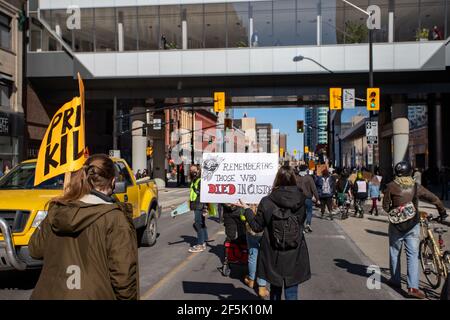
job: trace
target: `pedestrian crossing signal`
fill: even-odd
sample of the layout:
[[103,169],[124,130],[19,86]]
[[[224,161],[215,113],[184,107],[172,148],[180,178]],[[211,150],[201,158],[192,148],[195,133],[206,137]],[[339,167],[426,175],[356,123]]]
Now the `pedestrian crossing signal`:
[[303,133],[304,131],[304,121],[302,120],[297,120],[297,132],[299,133]]
[[330,88],[329,95],[330,106],[330,110],[341,110],[342,108],[342,88]]
[[367,110],[370,111],[376,111],[380,110],[380,89],[378,88],[368,88],[367,91]]

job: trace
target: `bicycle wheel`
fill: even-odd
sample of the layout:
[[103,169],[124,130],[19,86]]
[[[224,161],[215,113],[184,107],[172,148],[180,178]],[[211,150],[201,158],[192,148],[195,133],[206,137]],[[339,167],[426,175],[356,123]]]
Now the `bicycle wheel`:
[[447,275],[447,277],[450,270],[450,251],[445,251],[443,255],[443,258],[444,268],[446,268],[446,272],[445,272]]
[[437,289],[440,285],[441,281],[441,273],[439,269],[439,265],[434,254],[434,250],[432,242],[429,239],[425,239],[420,242],[420,258],[422,269],[427,280],[430,285],[433,289]]

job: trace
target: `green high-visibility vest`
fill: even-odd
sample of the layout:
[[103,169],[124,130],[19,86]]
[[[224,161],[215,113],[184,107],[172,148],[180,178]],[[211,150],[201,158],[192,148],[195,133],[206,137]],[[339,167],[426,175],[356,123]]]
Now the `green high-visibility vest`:
[[198,196],[196,191],[199,189],[200,178],[199,178],[192,182],[191,181],[190,188],[190,202],[195,202]]

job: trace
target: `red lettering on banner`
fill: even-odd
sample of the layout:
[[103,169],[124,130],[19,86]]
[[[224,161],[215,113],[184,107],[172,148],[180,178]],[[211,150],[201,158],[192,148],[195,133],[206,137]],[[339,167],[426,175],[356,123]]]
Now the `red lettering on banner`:
[[225,194],[232,195],[236,193],[236,189],[235,185],[231,184],[208,184],[208,193],[211,194]]

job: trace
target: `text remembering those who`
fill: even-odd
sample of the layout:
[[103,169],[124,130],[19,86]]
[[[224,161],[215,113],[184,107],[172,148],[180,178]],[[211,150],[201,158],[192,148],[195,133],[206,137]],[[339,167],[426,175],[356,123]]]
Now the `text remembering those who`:
[[219,154],[204,155],[202,167],[202,176],[201,201],[207,203],[232,203],[240,199],[248,203],[258,203],[262,198],[271,192],[272,186],[277,169],[278,157],[274,154],[225,153]]

